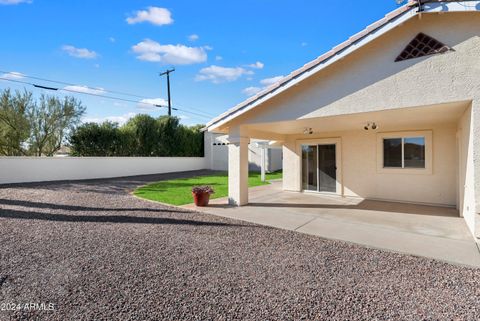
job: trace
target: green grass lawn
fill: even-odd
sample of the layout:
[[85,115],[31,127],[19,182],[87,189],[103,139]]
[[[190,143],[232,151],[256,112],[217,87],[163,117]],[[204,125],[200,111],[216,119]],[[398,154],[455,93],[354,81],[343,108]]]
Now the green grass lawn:
[[[189,178],[161,181],[137,188],[134,192],[136,196],[150,200],[175,205],[183,205],[193,203],[193,198],[191,192],[192,186],[207,185],[212,186],[215,192],[210,198],[219,198],[228,196],[228,177],[226,172],[205,176],[201,176]],[[267,182],[262,182],[260,178],[260,173],[250,172],[249,175],[249,187],[251,187],[270,184]],[[281,179],[282,177],[282,171],[266,174],[266,180]]]

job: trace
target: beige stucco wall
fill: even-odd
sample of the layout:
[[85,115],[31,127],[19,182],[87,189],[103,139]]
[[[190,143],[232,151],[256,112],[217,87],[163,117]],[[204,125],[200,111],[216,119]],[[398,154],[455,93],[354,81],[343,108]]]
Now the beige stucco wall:
[[[284,141],[283,153],[284,187],[288,190],[300,191],[300,160],[297,139],[304,138],[302,123],[294,121],[315,120],[327,117],[426,106],[433,106],[454,102],[464,102],[472,107],[461,118],[454,118],[447,124],[429,123],[427,118],[424,126],[393,128],[381,127],[382,131],[431,129],[433,133],[433,171],[431,175],[395,174],[381,174],[376,169],[376,146],[375,135],[357,130],[333,132],[322,132],[321,124],[314,131],[316,137],[340,137],[342,142],[343,195],[458,206],[473,233],[480,238],[480,12],[463,13],[423,14],[408,21],[330,66],[229,122],[222,130],[236,128],[240,131],[260,131],[274,135],[271,139]],[[454,48],[452,52],[394,63],[396,57],[420,31],[431,36]],[[443,113],[439,109],[431,112]]]
[[460,213],[464,218],[470,230],[475,234],[475,187],[474,172],[473,149],[473,144],[472,117],[471,119],[472,108],[470,107],[465,112],[458,123],[458,131],[457,135],[458,143],[458,151],[459,155],[458,160],[459,164],[458,169],[458,196],[458,206]]
[[[378,171],[377,146],[377,132],[361,130],[329,133],[308,137],[309,140],[338,137],[341,139],[341,157],[342,161],[341,168],[343,187],[342,195],[349,197],[355,197],[401,201],[455,206],[457,198],[457,179],[456,124],[438,124],[436,125],[426,125],[420,128],[408,128],[408,130],[427,130],[433,133],[432,149],[433,167],[432,174],[392,173],[382,173]],[[301,191],[300,165],[301,161],[301,145],[306,136],[290,136],[284,147],[284,189],[294,191]],[[385,128],[381,132],[396,132],[400,128]]]
[[248,146],[250,139],[246,137],[238,136],[238,133],[233,132],[228,136],[229,142],[228,148],[229,150],[228,174],[229,198],[229,204],[237,206],[247,205],[248,201]]
[[[321,71],[290,89],[231,122],[229,126],[255,124],[264,124],[272,122],[347,114],[362,112],[408,107],[434,105],[440,103],[470,100],[480,97],[480,13],[424,14],[421,19],[415,17],[392,31],[356,51],[337,63]],[[403,49],[419,32],[423,32],[451,46],[455,51],[440,55],[436,55],[399,62],[393,62]],[[264,132],[269,129],[262,126]]]
[[475,209],[476,212],[475,217],[475,231],[474,235],[480,240],[480,100],[476,100],[472,102],[472,118],[471,127],[472,125],[471,134],[471,140],[473,140],[473,145],[471,145],[473,156],[473,169],[469,172],[473,171],[474,183],[474,187],[475,191],[472,193],[475,199],[474,203],[476,204]]
[[[426,14],[414,18],[313,76],[232,121],[229,126],[244,126],[254,129],[258,128],[281,135],[281,122],[331,116],[433,105],[451,102],[471,102],[471,130],[466,159],[462,163],[453,158],[460,158],[456,140],[456,126],[465,125],[467,121],[455,119],[449,129],[439,128],[434,130],[435,171],[432,177],[415,177],[418,186],[412,189],[409,176],[393,177],[374,174],[374,180],[364,168],[374,171],[371,154],[360,154],[360,149],[373,150],[371,138],[348,133],[324,133],[329,136],[336,134],[342,136],[345,167],[345,194],[350,195],[455,205],[462,199],[462,210],[470,228],[480,237],[480,155],[480,13],[476,12],[465,13]],[[396,57],[419,32],[427,34],[452,47],[454,51],[441,55],[436,55],[394,63]],[[284,175],[287,189],[297,190],[300,178],[298,156],[295,152],[293,138],[287,135],[284,150]],[[468,189],[461,195],[457,195],[462,185],[458,181],[464,179]],[[348,153],[362,156],[350,161]],[[269,129],[268,124],[274,122],[275,126]],[[465,132],[462,143],[466,143]],[[463,173],[458,169],[464,165]],[[437,154],[443,152],[442,158]],[[438,172],[443,168],[446,172]]]

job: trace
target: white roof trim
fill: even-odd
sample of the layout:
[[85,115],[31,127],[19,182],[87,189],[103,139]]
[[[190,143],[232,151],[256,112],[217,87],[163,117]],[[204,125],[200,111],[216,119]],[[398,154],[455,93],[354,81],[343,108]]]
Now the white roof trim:
[[[227,123],[240,115],[249,111],[275,96],[287,90],[307,78],[340,60],[354,51],[364,46],[415,16],[418,15],[417,7],[410,4],[407,5],[388,14],[382,19],[366,28],[365,30],[351,37],[350,39],[336,47],[322,56],[308,63],[265,90],[241,103],[215,118],[205,125],[208,130],[213,130]],[[480,1],[462,1],[452,2],[444,1],[446,2],[424,3],[422,13],[480,11]]]
[[435,2],[427,3],[423,4],[423,12],[431,13],[446,12],[463,12],[476,11],[480,11],[480,1],[474,0],[476,1],[462,1],[440,2]]

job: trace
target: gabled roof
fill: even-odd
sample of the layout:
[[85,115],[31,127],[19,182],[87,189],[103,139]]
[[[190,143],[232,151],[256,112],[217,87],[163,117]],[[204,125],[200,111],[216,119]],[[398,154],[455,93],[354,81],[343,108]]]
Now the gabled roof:
[[[316,73],[354,51],[358,49],[414,16],[420,13],[437,12],[480,11],[480,1],[426,0],[410,0],[407,4],[389,13],[383,18],[372,24],[362,31],[354,35],[344,42],[300,68],[294,71],[274,84],[230,109],[224,113],[213,119],[206,125],[206,129],[211,130],[216,128],[259,105],[291,87],[291,86]],[[477,3],[472,5],[472,2]]]

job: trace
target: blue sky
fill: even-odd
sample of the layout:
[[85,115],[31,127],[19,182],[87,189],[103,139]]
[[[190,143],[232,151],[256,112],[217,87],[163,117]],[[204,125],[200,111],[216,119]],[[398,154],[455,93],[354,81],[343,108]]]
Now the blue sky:
[[[0,43],[0,70],[18,72],[28,76],[35,76],[99,89],[92,92],[112,96],[101,89],[131,93],[147,98],[166,99],[166,81],[158,76],[159,72],[173,66],[177,69],[172,75],[172,100],[174,106],[183,110],[173,112],[186,124],[206,123],[208,119],[187,112],[216,115],[237,104],[279,76],[287,74],[320,55],[397,7],[395,0],[360,1],[276,0],[246,0],[238,1],[196,0],[166,0],[162,1],[126,0],[67,0],[0,0],[0,28],[2,36]],[[73,94],[83,101],[87,108],[86,121],[98,121],[109,119],[121,122],[137,113],[147,113],[153,116],[165,114],[165,110],[137,104],[78,94]],[[8,77],[44,85],[65,86],[24,78],[20,75],[9,75]],[[8,87],[18,89],[24,86],[0,80],[0,89]],[[43,91],[27,86],[37,94]],[[120,96],[134,101],[138,98]],[[82,87],[72,87],[76,90],[86,90]]]

